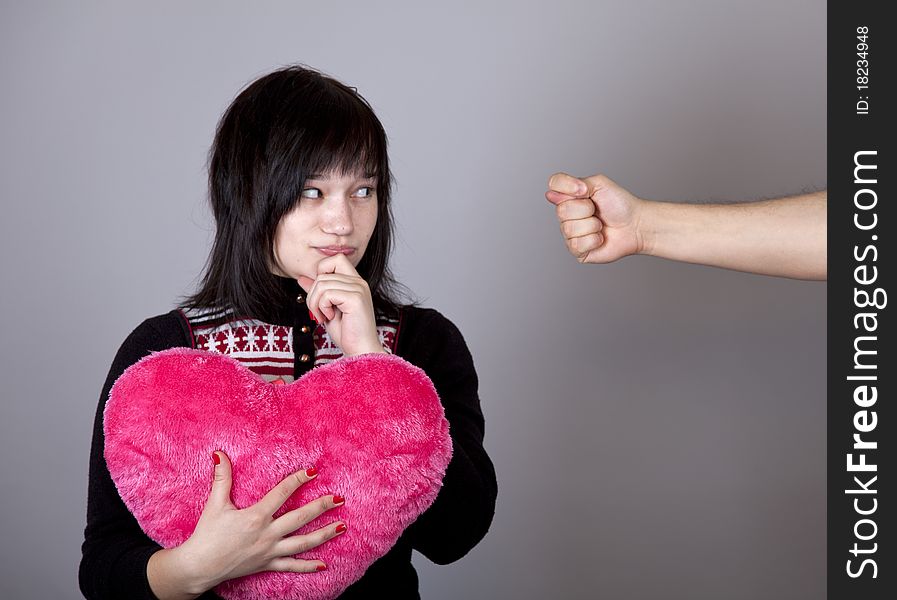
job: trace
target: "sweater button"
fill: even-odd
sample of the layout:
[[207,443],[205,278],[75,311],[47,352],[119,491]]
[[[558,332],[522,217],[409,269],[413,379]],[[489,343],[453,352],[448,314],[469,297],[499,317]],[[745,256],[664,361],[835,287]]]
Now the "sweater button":
[[305,302],[305,299],[303,295],[301,294],[299,294],[296,298],[297,303],[302,304]]
[[306,325],[303,325],[300,329],[301,333],[306,334],[308,334],[310,331],[310,327]]
[[302,354],[299,358],[300,361],[304,363],[308,362],[310,360],[310,356],[307,354]]

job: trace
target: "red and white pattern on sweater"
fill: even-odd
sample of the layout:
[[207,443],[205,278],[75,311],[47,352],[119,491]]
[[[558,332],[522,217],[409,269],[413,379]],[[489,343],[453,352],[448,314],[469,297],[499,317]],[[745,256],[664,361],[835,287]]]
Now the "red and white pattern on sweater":
[[[272,324],[255,319],[239,318],[226,311],[206,309],[187,309],[181,311],[190,326],[193,339],[193,348],[229,355],[267,381],[282,380],[287,383],[293,381],[294,365],[293,330],[291,326]],[[315,367],[342,358],[343,352],[332,340],[325,327],[319,324],[313,335],[315,350]],[[379,318],[377,328],[379,340],[387,352],[394,353],[399,323],[397,319]]]

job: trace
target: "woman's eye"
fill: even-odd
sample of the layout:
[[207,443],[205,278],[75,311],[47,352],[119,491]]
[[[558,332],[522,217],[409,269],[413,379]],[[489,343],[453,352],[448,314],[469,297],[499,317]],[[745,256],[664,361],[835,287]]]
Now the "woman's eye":
[[356,192],[354,196],[364,198],[372,196],[374,193],[374,187],[370,186],[360,187]]
[[307,188],[301,191],[301,198],[318,199],[323,196],[320,190],[316,188]]

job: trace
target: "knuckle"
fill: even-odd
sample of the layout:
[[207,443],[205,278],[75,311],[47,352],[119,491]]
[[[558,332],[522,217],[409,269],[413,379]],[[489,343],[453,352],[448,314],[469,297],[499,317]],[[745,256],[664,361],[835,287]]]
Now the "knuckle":
[[302,553],[307,551],[314,547],[314,543],[313,545],[306,534],[302,536],[295,536],[295,544],[292,550],[295,550],[294,554]]
[[283,505],[291,495],[291,490],[285,485],[279,485],[275,490],[274,499],[280,504],[278,505]]
[[572,223],[569,221],[562,221],[560,224],[561,231],[564,236],[568,238],[572,237]]
[[265,523],[266,519],[265,515],[258,511],[251,511],[243,511],[245,516],[247,528],[252,529],[258,529],[262,527]]
[[309,512],[306,506],[293,510],[292,517],[294,521],[293,525],[297,529],[303,526],[309,522],[315,516]]

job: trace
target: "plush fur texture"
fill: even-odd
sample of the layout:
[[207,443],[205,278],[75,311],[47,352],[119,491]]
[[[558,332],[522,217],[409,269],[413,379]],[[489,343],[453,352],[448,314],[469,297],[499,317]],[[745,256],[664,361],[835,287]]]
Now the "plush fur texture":
[[210,490],[213,467],[211,452],[223,449],[233,462],[232,500],[239,509],[254,504],[289,473],[316,465],[319,477],[298,489],[276,516],[325,494],[342,494],[347,502],[297,531],[302,534],[339,519],[347,524],[348,532],[307,553],[307,557],[321,559],[329,566],[325,572],[306,574],[265,572],[225,582],[214,590],[222,597],[235,600],[334,598],[364,573],[371,563],[388,551],[402,533],[435,499],[451,455],[451,441],[444,412],[433,385],[423,371],[392,355],[376,354],[342,359],[314,369],[292,384],[272,386],[228,356],[180,348],[154,353],[127,369],[112,388],[104,419],[106,461],[119,493],[146,533],[165,548],[179,545],[192,534]]

